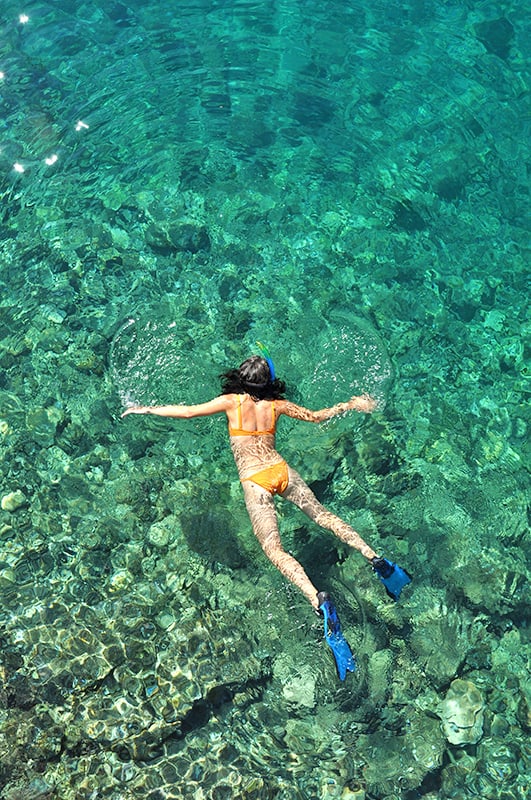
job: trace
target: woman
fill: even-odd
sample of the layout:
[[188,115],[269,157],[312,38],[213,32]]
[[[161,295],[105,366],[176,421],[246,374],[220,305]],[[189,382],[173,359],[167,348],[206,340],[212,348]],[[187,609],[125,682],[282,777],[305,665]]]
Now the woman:
[[[377,556],[375,552],[352,527],[324,508],[298,473],[288,465],[275,448],[276,421],[283,415],[314,423],[322,422],[348,410],[369,413],[377,406],[373,398],[365,394],[319,411],[312,411],[284,399],[285,383],[276,377],[273,363],[266,348],[258,342],[262,355],[249,357],[238,369],[231,369],[222,376],[222,394],[207,403],[190,406],[142,406],[129,408],[121,415],[150,414],[175,418],[190,418],[225,413],[228,419],[229,437],[253,530],[265,554],[287,579],[300,589],[315,609],[324,614],[327,639],[334,653],[339,672],[355,670],[354,661],[341,632],[337,614],[328,594],[317,590],[298,561],[284,550],[280,539],[273,495],[278,494],[296,505],[317,524],[332,531],[338,538],[359,551],[369,560],[392,598],[397,600],[403,587],[410,582],[410,577],[397,565]],[[343,654],[342,667],[337,659],[340,649]]]

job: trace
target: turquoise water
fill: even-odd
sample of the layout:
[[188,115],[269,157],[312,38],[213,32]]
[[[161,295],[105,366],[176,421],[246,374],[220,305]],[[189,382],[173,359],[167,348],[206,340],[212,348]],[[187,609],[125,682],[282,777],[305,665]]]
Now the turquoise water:
[[[5,2],[0,13],[0,346],[1,572],[0,789],[7,800],[22,798],[194,798],[312,799],[525,798],[530,710],[528,627],[529,487],[529,37],[525,35],[526,8],[515,2],[226,2],[114,3],[100,2]],[[315,582],[333,592],[360,669],[339,685],[316,616],[264,558],[252,536],[221,420],[118,419],[127,403],[199,402],[217,394],[217,374],[253,353],[256,339],[266,341],[293,400],[316,408],[368,390],[380,399],[380,410],[369,419],[341,417],[321,427],[285,424],[278,445],[328,506],[352,523],[375,549],[404,564],[415,576],[400,605],[391,604],[363,560],[279,502],[282,537]]]

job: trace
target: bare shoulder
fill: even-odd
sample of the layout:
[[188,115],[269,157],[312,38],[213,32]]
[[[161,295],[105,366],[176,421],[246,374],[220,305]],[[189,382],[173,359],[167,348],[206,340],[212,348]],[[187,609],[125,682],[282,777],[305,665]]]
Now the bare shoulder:
[[217,396],[214,400],[219,406],[223,410],[231,409],[236,407],[238,400],[238,395],[234,394],[223,394]]
[[[223,412],[229,412],[233,407],[234,409],[236,403],[234,395],[219,395],[211,400],[201,404],[184,407],[181,416],[191,417],[206,416]],[[184,409],[186,409],[186,413],[184,413]]]

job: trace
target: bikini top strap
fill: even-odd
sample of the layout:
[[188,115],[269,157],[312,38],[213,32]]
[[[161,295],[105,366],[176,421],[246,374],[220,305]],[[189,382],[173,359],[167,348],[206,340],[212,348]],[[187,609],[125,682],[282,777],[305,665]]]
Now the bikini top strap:
[[242,395],[237,395],[238,401],[237,407],[238,425],[238,429],[242,431],[242,410],[241,406],[242,400]]

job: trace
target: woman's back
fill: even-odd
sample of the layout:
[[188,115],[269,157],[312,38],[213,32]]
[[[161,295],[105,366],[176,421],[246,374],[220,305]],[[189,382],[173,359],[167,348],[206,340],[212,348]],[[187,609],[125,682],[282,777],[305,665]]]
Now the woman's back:
[[248,394],[234,395],[234,406],[226,411],[229,422],[229,432],[231,446],[240,478],[245,478],[263,468],[279,463],[282,459],[275,449],[276,410],[274,400],[255,400]]
[[270,435],[274,437],[276,426],[275,402],[270,400],[255,400],[247,394],[234,395],[235,407],[227,412],[229,420],[229,435],[234,436],[251,436]]

